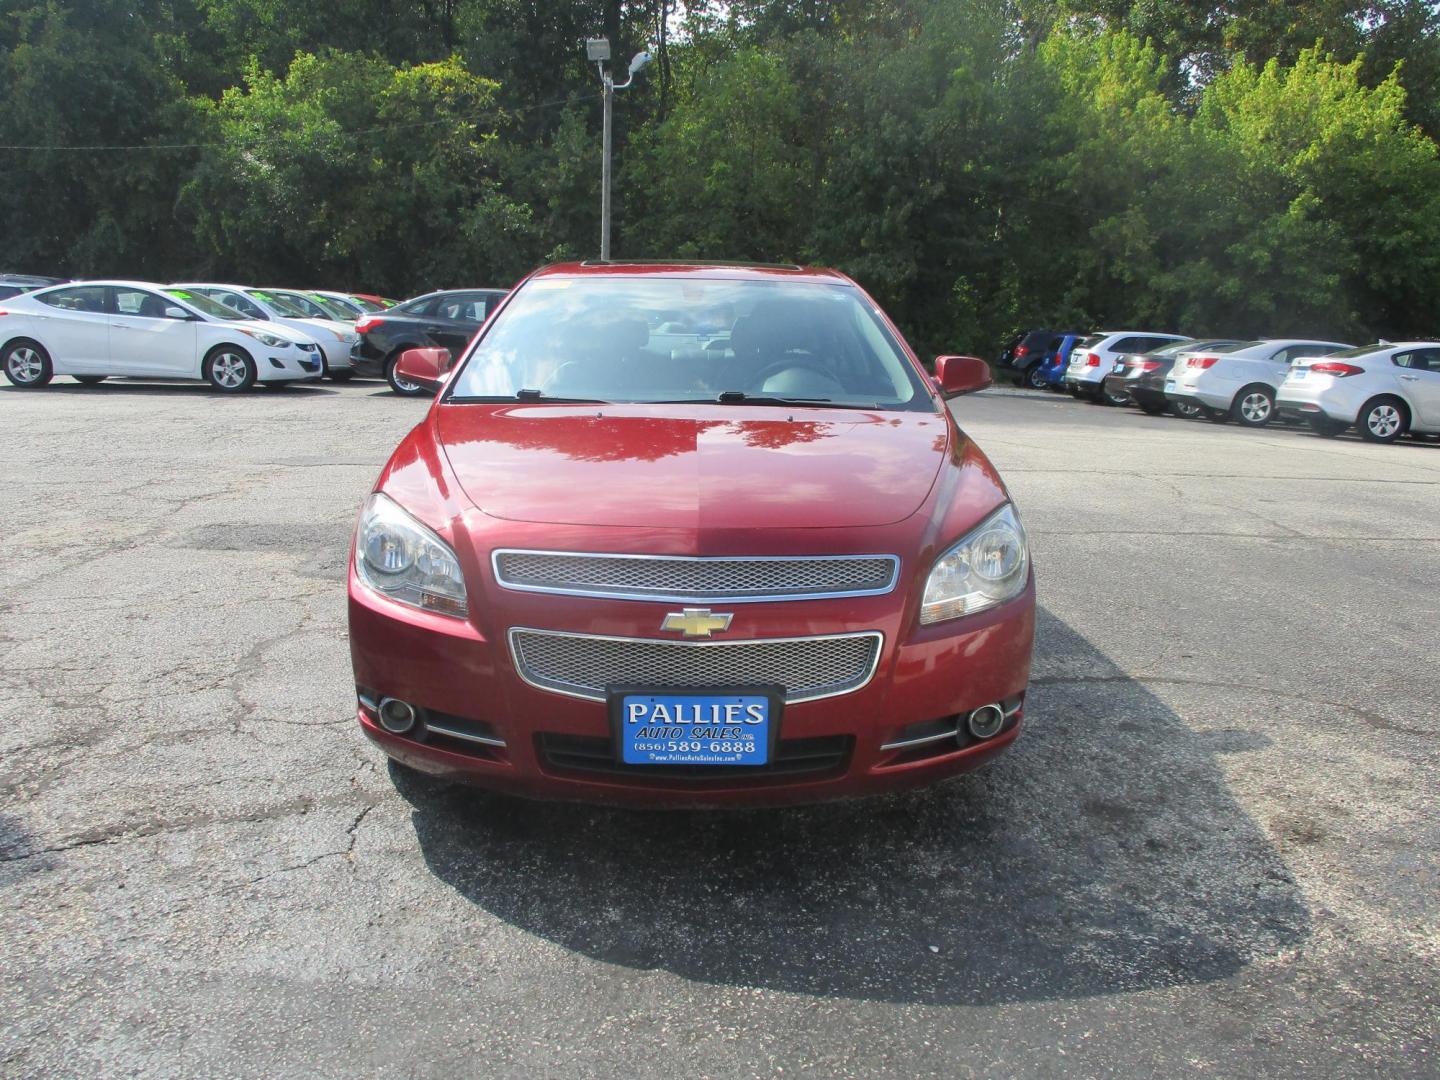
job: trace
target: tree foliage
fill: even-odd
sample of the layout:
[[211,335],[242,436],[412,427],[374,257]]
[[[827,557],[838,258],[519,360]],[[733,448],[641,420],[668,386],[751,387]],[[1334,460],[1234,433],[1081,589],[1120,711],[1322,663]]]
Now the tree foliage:
[[599,85],[580,42],[601,32],[613,39],[617,71],[642,46],[659,60],[616,100],[615,252],[627,256],[792,260],[839,265],[876,293],[922,349],[987,350],[1020,325],[1140,325],[1198,333],[1316,333],[1352,339],[1435,333],[1432,299],[1440,286],[1440,178],[1436,152],[1440,58],[1436,5],[1409,0],[1232,0],[1218,5],[1182,0],[594,0],[145,0],[0,0],[0,158],[8,183],[0,214],[6,268],[77,275],[188,276],[413,292],[447,284],[505,285],[545,259],[592,256],[598,245]]

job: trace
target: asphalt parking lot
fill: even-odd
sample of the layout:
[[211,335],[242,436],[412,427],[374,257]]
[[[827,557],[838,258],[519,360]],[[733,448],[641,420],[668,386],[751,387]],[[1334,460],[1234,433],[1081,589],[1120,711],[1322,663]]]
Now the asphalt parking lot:
[[48,392],[1,391],[0,671],[0,1074],[355,1075],[377,1072],[506,1076],[1436,1075],[1440,1017],[1436,736],[1440,713],[1440,445],[1376,446],[1281,428],[1252,432],[1004,390],[957,401],[956,413],[1005,474],[1030,529],[1043,612],[1025,735],[993,768],[913,796],[778,812],[654,813],[518,803],[392,776],[353,722],[342,574],[355,511],[395,442],[427,407],[368,382],[222,397],[198,388],[115,383],[89,390],[58,381]]

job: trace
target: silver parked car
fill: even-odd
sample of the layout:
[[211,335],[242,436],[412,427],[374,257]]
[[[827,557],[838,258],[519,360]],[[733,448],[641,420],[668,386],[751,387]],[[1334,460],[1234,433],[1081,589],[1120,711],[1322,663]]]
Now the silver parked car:
[[1245,426],[1258,427],[1266,425],[1274,417],[1276,395],[1293,362],[1302,358],[1321,356],[1350,348],[1346,343],[1302,339],[1269,339],[1242,343],[1233,347],[1183,354],[1178,358],[1165,382],[1165,395],[1168,400],[1197,407],[1206,418],[1219,423],[1232,419]]
[[350,351],[356,339],[353,323],[341,322],[329,316],[312,300],[303,306],[269,291],[252,287],[213,283],[182,283],[174,286],[211,299],[250,317],[289,327],[318,342],[323,352],[324,374],[334,381],[346,381],[354,374]]
[[1392,442],[1405,433],[1440,435],[1440,342],[1415,341],[1397,344],[1379,343],[1294,363],[1276,398],[1281,414],[1304,418],[1319,435],[1337,435],[1354,424],[1365,439],[1383,443]]

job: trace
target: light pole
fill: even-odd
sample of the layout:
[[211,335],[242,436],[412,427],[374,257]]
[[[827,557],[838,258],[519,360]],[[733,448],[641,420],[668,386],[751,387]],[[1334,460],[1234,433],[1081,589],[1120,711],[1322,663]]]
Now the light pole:
[[607,37],[586,39],[587,58],[596,64],[603,86],[602,186],[601,207],[601,261],[610,260],[612,127],[613,91],[627,89],[633,82],[635,75],[652,60],[648,52],[637,53],[630,62],[627,81],[616,85],[605,66],[611,55],[610,43]]

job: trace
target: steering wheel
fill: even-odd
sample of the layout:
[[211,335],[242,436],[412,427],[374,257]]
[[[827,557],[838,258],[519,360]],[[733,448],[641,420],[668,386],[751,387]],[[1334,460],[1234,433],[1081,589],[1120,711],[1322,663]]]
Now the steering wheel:
[[783,359],[769,364],[753,377],[752,384],[755,392],[763,392],[765,383],[774,375],[785,371],[802,370],[822,377],[825,381],[838,387],[843,391],[843,387],[832,373],[815,360],[797,357]]

